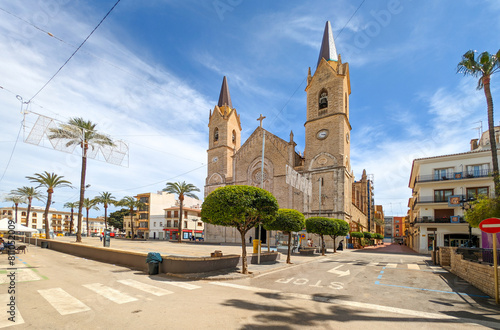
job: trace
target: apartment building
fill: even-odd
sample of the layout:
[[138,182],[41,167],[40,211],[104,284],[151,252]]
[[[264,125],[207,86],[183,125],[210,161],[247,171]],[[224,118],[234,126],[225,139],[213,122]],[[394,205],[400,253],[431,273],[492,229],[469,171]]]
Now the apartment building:
[[[138,194],[134,197],[143,202],[145,206],[136,211],[133,217],[134,225],[134,235],[140,238],[149,239],[158,239],[162,240],[167,239],[165,228],[166,224],[165,209],[168,208],[179,206],[179,202],[177,199],[177,195],[168,193],[163,191],[159,191],[156,193],[144,193]],[[201,207],[201,201],[190,197],[185,197],[184,202],[184,207],[196,209]],[[125,216],[123,226],[125,232],[127,236],[132,236],[131,220],[131,216]],[[168,238],[170,240],[170,232]]]
[[[471,140],[471,150],[468,152],[417,159],[413,161],[410,177],[409,186],[412,190],[412,196],[409,200],[409,244],[416,251],[422,253],[430,253],[434,246],[481,246],[482,236],[479,228],[471,228],[463,217],[465,208],[470,207],[470,200],[475,198],[479,195],[494,196],[494,185],[492,175],[492,163],[488,132],[484,132],[479,140],[475,139]],[[496,126],[495,130],[498,135],[498,128]]]
[[[182,229],[182,239],[187,240],[192,239],[193,235],[197,239],[203,238],[204,232],[204,224],[201,220],[201,208],[183,208],[183,218],[181,227]],[[178,205],[174,207],[168,208],[165,209],[165,227],[162,229],[165,233],[165,240],[178,240],[178,222],[180,209]]]
[[[49,209],[48,217],[51,229],[55,234],[62,234],[69,233],[71,212],[59,211],[53,208]],[[45,224],[43,220],[43,215],[46,207],[36,206],[31,206],[29,221],[28,227],[41,231],[45,230]],[[103,231],[105,227],[103,217],[96,218],[89,218],[89,225],[90,233],[99,233]],[[15,219],[15,209],[12,207],[0,207],[0,213],[2,218]],[[17,219],[22,225],[26,225],[27,219],[27,207],[18,207],[17,214]],[[73,213],[74,220],[72,232],[76,232],[77,227],[78,213]],[[87,233],[87,225],[85,217],[82,218],[82,233]]]

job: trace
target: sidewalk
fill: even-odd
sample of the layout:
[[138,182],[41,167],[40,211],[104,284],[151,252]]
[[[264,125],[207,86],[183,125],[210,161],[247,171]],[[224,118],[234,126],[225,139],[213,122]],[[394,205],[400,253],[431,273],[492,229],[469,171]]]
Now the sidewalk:
[[[162,255],[189,257],[209,257],[211,253],[217,250],[221,251],[225,255],[233,254],[242,255],[242,245],[211,244],[199,242],[184,242],[180,244],[176,242],[164,241],[147,241],[115,239],[111,239],[110,248],[124,251],[148,253],[149,252],[158,252]],[[205,273],[163,274],[159,276],[170,276],[194,280],[224,280],[246,278],[279,269],[307,263],[314,261],[322,257],[319,253],[311,256],[306,256],[298,254],[291,254],[291,260],[292,264],[286,264],[286,250],[281,251],[278,262],[255,264],[248,264],[248,268],[249,274],[241,274],[241,265],[236,269],[223,270]],[[98,237],[82,237],[82,243],[76,243],[76,237],[55,237],[53,241],[58,241],[91,246],[102,247],[103,244]],[[253,247],[246,245],[247,256],[253,255]],[[262,246],[262,253],[267,252],[267,246]],[[41,249],[30,244],[29,249]],[[19,241],[18,244],[26,244]],[[326,255],[332,255],[331,252]]]

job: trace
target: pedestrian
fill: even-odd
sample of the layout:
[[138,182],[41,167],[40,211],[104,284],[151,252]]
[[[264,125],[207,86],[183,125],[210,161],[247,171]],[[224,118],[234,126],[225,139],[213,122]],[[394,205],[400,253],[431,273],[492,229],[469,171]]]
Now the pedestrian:
[[251,245],[252,241],[252,236],[250,236],[249,238],[249,242]]
[[103,239],[103,233],[101,233],[100,238],[101,243]]

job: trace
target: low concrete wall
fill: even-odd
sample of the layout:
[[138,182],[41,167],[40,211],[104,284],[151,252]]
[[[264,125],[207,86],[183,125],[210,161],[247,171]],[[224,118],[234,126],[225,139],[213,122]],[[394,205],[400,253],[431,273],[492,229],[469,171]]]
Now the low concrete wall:
[[[126,251],[109,248],[89,246],[83,244],[75,243],[61,242],[52,240],[29,238],[21,237],[21,241],[27,243],[41,246],[43,242],[47,242],[49,249],[85,258],[108,263],[120,265],[144,271],[148,271],[148,266],[146,262],[147,253]],[[160,265],[159,269],[160,273],[195,273],[226,269],[231,269],[236,268],[241,259],[239,255],[230,255],[219,257],[186,257],[166,256],[162,255],[163,261]],[[268,255],[267,256],[261,255],[261,262],[276,260],[277,256]]]
[[198,273],[214,271],[215,270],[232,269],[236,268],[240,260],[240,255],[226,255],[228,256],[216,257],[184,257],[162,256],[163,261],[160,265],[160,273],[171,273],[175,274],[184,273]]
[[[262,263],[271,262],[275,262],[280,259],[281,253],[277,252],[261,252],[260,261]],[[257,264],[258,262],[258,254],[250,254],[252,255],[247,255],[247,263],[250,264]],[[240,266],[241,264],[241,260],[239,264]]]

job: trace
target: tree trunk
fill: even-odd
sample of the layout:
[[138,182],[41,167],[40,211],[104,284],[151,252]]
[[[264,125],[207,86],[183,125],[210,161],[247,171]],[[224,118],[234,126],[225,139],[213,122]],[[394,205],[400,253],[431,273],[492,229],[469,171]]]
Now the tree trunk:
[[183,202],[184,198],[183,194],[181,194],[179,195],[180,207],[179,219],[178,228],[178,243],[181,243],[182,241],[182,224],[183,206]]
[[286,263],[289,264],[291,264],[291,260],[289,259],[291,259],[290,255],[291,257],[291,234],[292,236],[291,232],[288,232],[288,246],[287,259]]
[[48,194],[47,198],[47,202],[46,207],[44,213],[45,231],[46,233],[45,238],[48,239],[50,238],[50,229],[48,219],[49,208],[50,208],[53,190],[54,189],[50,188],[47,191]]
[[337,236],[333,236],[333,243],[334,253],[336,253],[336,240]]
[[247,254],[246,251],[246,241],[245,236],[246,232],[244,231],[242,231],[238,230],[240,231],[242,246],[242,274],[248,274]]
[[26,220],[26,226],[29,227],[29,220],[31,209],[32,197],[28,197],[27,215]]
[[17,225],[18,221],[18,203],[15,203],[15,222]]
[[107,204],[104,204],[105,212],[105,230],[107,230]]
[[70,223],[69,233],[71,236],[73,224],[73,219],[74,209],[72,208],[71,207]]
[[131,238],[132,240],[135,239],[134,230],[133,215],[133,208],[130,209],[131,225]]
[[85,193],[85,181],[86,171],[87,151],[88,147],[86,143],[85,142],[82,146],[83,150],[82,161],[81,180],[80,191],[79,208],[78,213],[78,230],[77,235],[76,242],[82,242],[82,238],[81,234],[82,228],[82,218],[83,204]]
[[491,147],[491,151],[493,167],[493,177],[495,193],[496,197],[500,195],[500,185],[499,168],[497,154],[497,148],[494,126],[493,102],[490,87],[490,75],[483,77],[483,84],[485,96],[486,96],[488,112],[488,123],[490,143]]
[[321,239],[321,246],[322,256],[326,255],[325,254],[325,249],[324,236],[322,235],[320,235]]
[[90,237],[90,233],[89,220],[88,221],[89,215],[89,210],[87,207],[86,212],[86,224],[87,237]]

